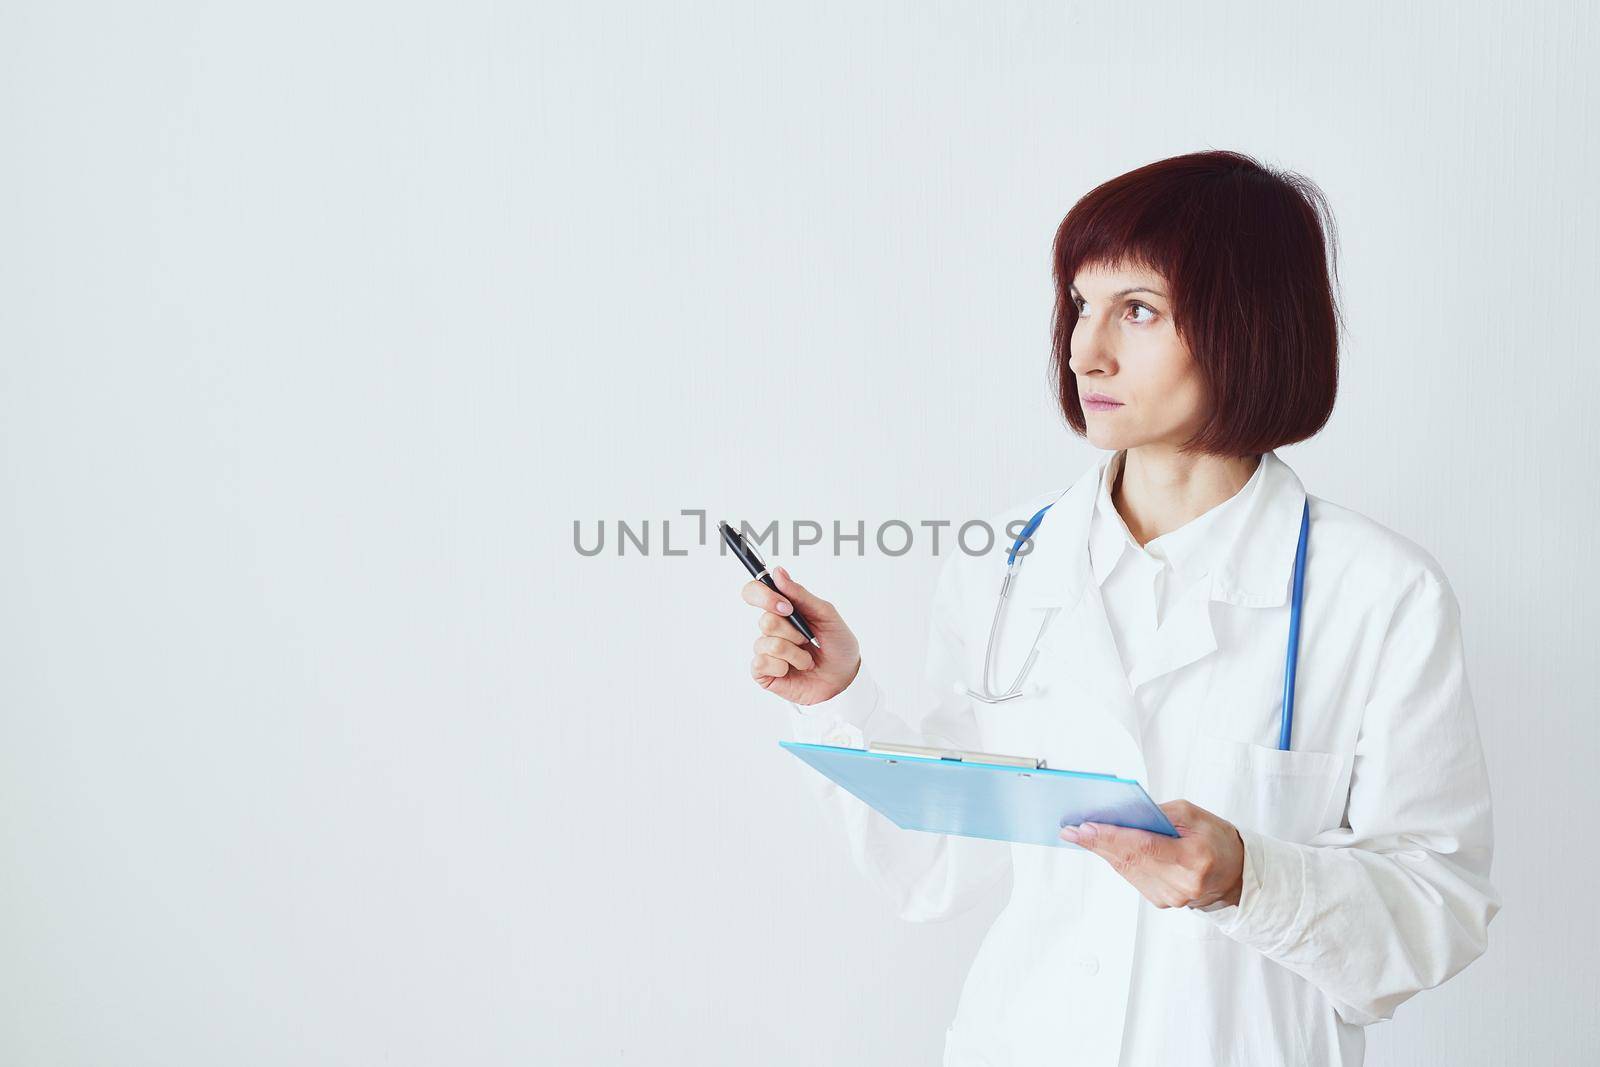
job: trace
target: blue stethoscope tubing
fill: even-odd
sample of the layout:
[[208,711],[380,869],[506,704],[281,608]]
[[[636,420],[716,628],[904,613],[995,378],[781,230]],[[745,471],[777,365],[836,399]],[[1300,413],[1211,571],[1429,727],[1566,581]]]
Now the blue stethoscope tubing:
[[[1293,571],[1290,618],[1288,634],[1278,748],[1289,751],[1291,742],[1296,671],[1298,655],[1306,554],[1309,530],[1309,499],[1303,507]],[[1037,528],[1052,504],[1047,504],[1032,516],[1016,540],[1007,557],[1007,572],[1003,583],[1001,597],[1006,596],[1018,552]]]
[[1303,508],[1293,572],[1293,582],[1281,717],[1279,743],[1279,750],[1290,750],[1302,603],[1306,552],[1309,524],[1309,500]]

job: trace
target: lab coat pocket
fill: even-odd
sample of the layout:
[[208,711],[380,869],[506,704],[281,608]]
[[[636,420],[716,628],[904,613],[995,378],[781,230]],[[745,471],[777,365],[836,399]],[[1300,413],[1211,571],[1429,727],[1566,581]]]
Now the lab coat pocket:
[[[1189,764],[1184,799],[1236,825],[1285,841],[1303,843],[1342,820],[1342,807],[1336,796],[1336,786],[1344,780],[1350,757],[1338,753],[1274,748],[1203,734],[1196,737]],[[1188,913],[1184,926],[1190,935],[1202,939],[1221,938],[1214,924],[1200,914]]]
[[1348,758],[1338,753],[1273,748],[1203,734],[1196,737],[1191,754],[1184,798],[1238,826],[1290,842],[1305,842],[1330,825],[1337,825],[1341,812],[1334,810],[1334,790]]

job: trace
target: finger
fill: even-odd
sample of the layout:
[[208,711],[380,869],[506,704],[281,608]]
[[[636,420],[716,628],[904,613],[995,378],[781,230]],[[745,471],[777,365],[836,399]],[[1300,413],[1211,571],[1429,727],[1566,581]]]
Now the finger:
[[1185,897],[1185,903],[1204,905],[1220,898],[1220,894],[1208,894],[1205,887],[1210,884],[1217,859],[1212,831],[1222,820],[1208,811],[1184,799],[1177,799],[1158,805],[1179,834],[1177,839],[1167,838],[1173,845],[1174,862],[1159,872],[1166,882]]
[[1168,884],[1157,882],[1152,883],[1149,888],[1140,892],[1157,907],[1164,909],[1183,908],[1188,906],[1191,902],[1191,898]]
[[763,612],[758,620],[758,627],[762,632],[771,636],[781,637],[798,644],[804,643],[806,639],[788,617],[770,612]]
[[1181,837],[1186,837],[1198,832],[1208,819],[1214,819],[1211,813],[1184,799],[1176,799],[1158,805]]
[[1163,884],[1176,901],[1176,906],[1182,906],[1197,902],[1206,904],[1210,901],[1200,899],[1206,892],[1206,886],[1210,877],[1211,863],[1208,852],[1189,852],[1179,862],[1159,864],[1149,868],[1151,875]]
[[755,641],[754,650],[759,654],[764,653],[783,660],[795,668],[801,670],[810,670],[815,664],[815,660],[805,649],[783,638],[772,636],[762,636]]
[[1139,893],[1155,907],[1163,909],[1182,907],[1189,903],[1189,898],[1166,881],[1146,871],[1138,871],[1125,878]]
[[789,670],[789,664],[783,660],[765,653],[759,653],[752,659],[751,672],[752,676],[758,680],[770,678],[780,678],[786,676]]
[[[1185,906],[1199,894],[1206,872],[1195,865],[1202,860],[1195,852],[1195,842],[1191,839],[1175,840],[1164,835],[1138,829],[1086,822],[1078,830],[1078,843],[1102,856],[1116,871],[1138,887],[1144,895],[1159,907]],[[1062,837],[1072,840],[1067,831],[1072,828],[1063,828]]]
[[766,582],[757,582],[753,577],[738,591],[746,604],[768,609],[772,614],[789,614],[792,608],[782,593],[774,592],[766,586]]
[[1170,839],[1164,835],[1138,829],[1085,821],[1076,828],[1076,836],[1068,836],[1064,827],[1062,836],[1107,859],[1121,873],[1171,862],[1176,858],[1170,847]]
[[1163,811],[1174,824],[1181,822],[1187,823],[1193,821],[1196,813],[1203,810],[1185,799],[1179,799],[1169,800],[1157,806]]
[[[810,621],[829,618],[834,614],[833,604],[817,596],[792,578],[783,567],[772,568],[771,575],[780,592]],[[778,612],[785,615],[789,612]]]
[[1103,840],[1099,840],[1099,824],[1080,824],[1088,832],[1081,832],[1081,827],[1062,827],[1061,836],[1065,839],[1077,843],[1087,850],[1093,851],[1147,900],[1159,908],[1175,907],[1182,903],[1176,892],[1151,869],[1139,863],[1131,863],[1106,848]]
[[745,602],[781,616],[787,616],[792,609],[785,597],[769,588],[763,583],[752,579],[744,584],[741,590],[742,598]]

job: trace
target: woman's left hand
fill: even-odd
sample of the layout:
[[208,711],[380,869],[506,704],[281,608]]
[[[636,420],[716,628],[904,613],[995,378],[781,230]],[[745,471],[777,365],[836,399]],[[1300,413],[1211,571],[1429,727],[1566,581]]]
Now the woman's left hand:
[[1091,822],[1062,828],[1059,836],[1100,856],[1157,908],[1204,906],[1220,901],[1238,905],[1242,883],[1244,848],[1241,837],[1231,823],[1181,798],[1159,805],[1180,835],[1177,839],[1149,831]]

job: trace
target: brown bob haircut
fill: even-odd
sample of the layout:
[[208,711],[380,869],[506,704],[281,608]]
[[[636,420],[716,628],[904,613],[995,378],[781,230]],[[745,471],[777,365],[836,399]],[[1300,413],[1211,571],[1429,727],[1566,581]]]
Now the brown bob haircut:
[[1063,413],[1075,433],[1087,435],[1076,378],[1068,363],[1078,313],[1069,288],[1081,266],[1140,267],[1160,274],[1168,284],[1175,329],[1196,362],[1211,401],[1210,420],[1182,447],[1185,452],[1251,457],[1315,435],[1330,418],[1337,388],[1340,316],[1330,275],[1337,279],[1336,229],[1325,198],[1314,184],[1298,174],[1271,170],[1248,156],[1230,151],[1205,151],[1156,161],[1108,181],[1081,197],[1060,224],[1053,245],[1055,290],[1051,367]]

